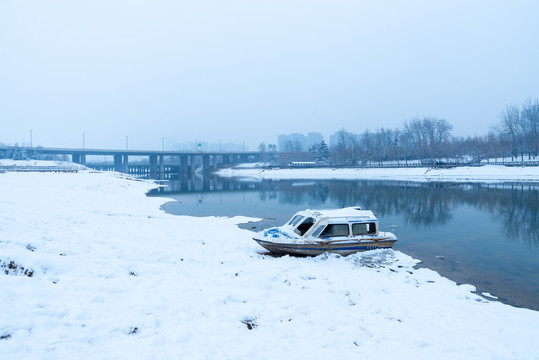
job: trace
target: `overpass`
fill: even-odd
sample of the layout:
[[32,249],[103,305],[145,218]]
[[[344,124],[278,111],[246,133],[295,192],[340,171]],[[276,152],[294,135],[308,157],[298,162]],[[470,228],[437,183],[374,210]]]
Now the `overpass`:
[[[187,151],[129,150],[107,149],[65,148],[31,147],[0,146],[0,153],[10,154],[14,151],[25,151],[28,153],[33,153],[47,155],[64,155],[71,156],[71,160],[76,163],[101,170],[112,170],[127,173],[147,174],[154,178],[163,178],[166,172],[171,172],[184,173],[190,175],[195,164],[200,163],[205,170],[212,167],[216,168],[220,164],[228,164],[252,162],[257,162],[261,160],[262,152],[221,152]],[[112,164],[91,164],[87,163],[86,158],[93,155],[102,156],[112,156],[114,160]],[[148,164],[129,165],[129,156],[149,157]],[[168,164],[165,164],[165,157],[169,158]]]

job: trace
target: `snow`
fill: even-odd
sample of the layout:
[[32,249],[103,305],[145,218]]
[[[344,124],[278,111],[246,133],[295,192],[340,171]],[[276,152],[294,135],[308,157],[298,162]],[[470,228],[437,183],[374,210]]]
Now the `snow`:
[[[349,256],[323,255],[313,258],[273,257],[261,254],[264,250],[252,240],[252,233],[235,225],[252,219],[244,217],[212,217],[202,218],[168,215],[158,208],[169,199],[145,196],[145,191],[157,185],[148,181],[137,181],[120,174],[83,171],[76,173],[0,173],[0,352],[2,359],[246,359],[320,359],[337,358],[388,359],[527,359],[538,358],[539,312],[490,301],[475,293],[472,285],[458,285],[429,269],[415,269],[416,260],[397,250],[377,250]],[[34,271],[31,277],[23,272],[28,269]]]
[[316,168],[295,169],[279,168],[272,169],[250,168],[231,168],[219,170],[218,175],[224,177],[241,177],[259,179],[363,179],[390,180],[417,181],[425,182],[430,181],[481,182],[528,181],[539,182],[539,167],[511,167],[492,165],[486,165],[477,167],[461,167],[438,169],[424,167],[412,168]]
[[303,211],[298,212],[299,215],[306,217],[312,217],[318,220],[322,218],[328,217],[335,218],[343,218],[339,221],[347,221],[347,218],[358,220],[367,220],[374,221],[378,219],[375,216],[372,211],[368,210],[363,210],[358,206],[350,207],[338,209],[307,209]]
[[481,294],[486,297],[488,297],[493,299],[497,299],[499,298],[487,292],[482,292]]
[[59,161],[37,160],[20,160],[4,159],[0,159],[0,167],[4,166],[33,167],[52,167],[50,166],[58,167],[73,168],[82,169],[86,169],[86,167],[82,165],[66,161]]

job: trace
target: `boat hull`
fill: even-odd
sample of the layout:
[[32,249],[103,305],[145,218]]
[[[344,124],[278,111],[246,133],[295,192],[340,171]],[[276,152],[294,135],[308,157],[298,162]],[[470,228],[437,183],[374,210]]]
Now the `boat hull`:
[[390,240],[382,240],[374,242],[356,242],[334,243],[311,243],[305,244],[283,243],[277,243],[253,238],[257,243],[269,251],[276,254],[285,254],[299,256],[316,256],[327,252],[330,253],[335,253],[344,256],[359,252],[371,250],[392,248],[394,243],[396,242],[396,239]]

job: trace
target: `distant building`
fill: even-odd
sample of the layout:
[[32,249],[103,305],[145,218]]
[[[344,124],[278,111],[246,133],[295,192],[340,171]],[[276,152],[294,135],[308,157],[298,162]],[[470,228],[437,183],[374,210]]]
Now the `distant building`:
[[324,139],[322,135],[322,134],[315,132],[309,132],[307,136],[307,149],[312,146],[312,145],[321,143]]
[[329,138],[329,147],[332,148],[336,147],[339,143],[340,141],[340,137],[338,132],[335,133],[330,135]]
[[279,151],[283,152],[287,152],[306,151],[313,145],[322,142],[324,139],[322,134],[315,132],[311,132],[306,135],[297,133],[286,135],[278,135],[278,147]]

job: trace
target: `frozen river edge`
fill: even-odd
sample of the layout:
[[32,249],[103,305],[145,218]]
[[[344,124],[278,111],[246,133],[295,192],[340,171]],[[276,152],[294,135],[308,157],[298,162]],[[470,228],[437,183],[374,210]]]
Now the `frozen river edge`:
[[3,266],[0,278],[2,309],[0,316],[0,353],[7,358],[132,358],[139,359],[162,358],[260,358],[264,359],[347,358],[452,358],[480,359],[499,358],[524,359],[537,358],[536,343],[539,337],[539,312],[509,306],[475,295],[473,286],[456,284],[428,269],[413,269],[417,261],[396,250],[375,251],[343,257],[323,255],[315,258],[268,257],[260,254],[263,250],[251,238],[252,233],[235,226],[249,218],[199,218],[166,214],[158,208],[168,199],[146,197],[145,193],[156,186],[154,182],[134,180],[120,174],[82,171],[78,173],[0,173],[0,262]]

